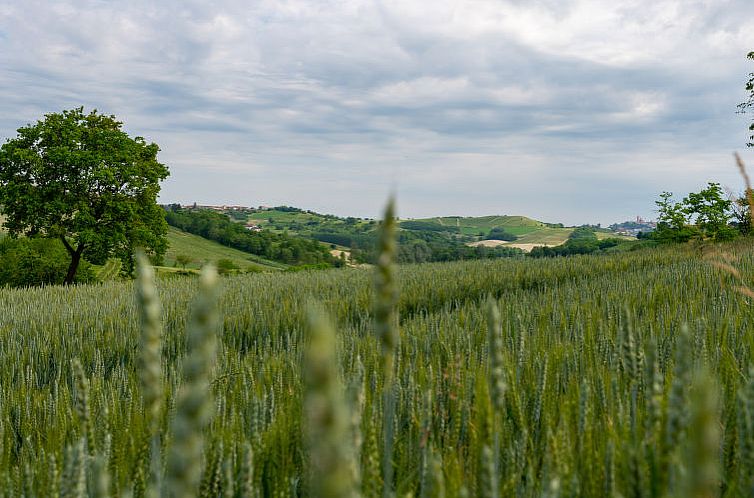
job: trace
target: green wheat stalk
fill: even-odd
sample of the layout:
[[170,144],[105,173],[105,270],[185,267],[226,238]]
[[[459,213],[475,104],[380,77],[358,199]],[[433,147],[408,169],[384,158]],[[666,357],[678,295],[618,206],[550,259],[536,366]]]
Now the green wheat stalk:
[[353,484],[353,472],[350,460],[353,455],[348,443],[352,440],[349,415],[340,384],[338,380],[335,332],[321,309],[311,307],[309,311],[309,326],[311,341],[306,353],[304,368],[304,377],[306,390],[305,405],[311,472],[311,496],[322,498],[344,498],[357,496]]
[[162,335],[161,312],[159,299],[154,281],[154,271],[143,252],[137,253],[138,269],[136,287],[137,301],[139,306],[141,321],[139,369],[143,400],[147,419],[150,438],[150,477],[146,494],[148,498],[156,497],[158,491],[161,487],[160,456],[160,437],[159,430],[163,396],[161,358],[161,341]]
[[200,279],[200,288],[187,329],[188,353],[183,369],[183,384],[180,389],[176,407],[176,413],[172,426],[172,436],[173,444],[168,458],[166,477],[167,485],[166,494],[177,498],[195,496],[201,475],[201,465],[203,445],[203,432],[209,423],[213,413],[214,405],[209,387],[209,376],[216,354],[216,336],[218,325],[217,301],[218,297],[218,276],[213,266],[207,266],[203,269]]
[[379,253],[376,268],[375,330],[382,347],[381,363],[383,372],[383,396],[384,402],[383,433],[383,498],[392,497],[393,469],[393,452],[395,397],[393,390],[395,358],[400,339],[397,313],[398,291],[395,275],[395,261],[397,248],[396,237],[395,204],[392,196],[387,205],[379,234],[378,249]]

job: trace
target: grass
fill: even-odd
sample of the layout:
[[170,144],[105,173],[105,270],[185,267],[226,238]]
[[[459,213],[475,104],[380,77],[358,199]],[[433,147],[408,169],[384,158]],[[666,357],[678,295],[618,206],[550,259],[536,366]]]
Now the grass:
[[168,236],[168,242],[169,246],[164,259],[166,267],[174,267],[177,255],[186,255],[192,258],[192,262],[187,265],[188,269],[197,269],[209,261],[215,263],[221,259],[228,259],[241,269],[274,270],[285,269],[286,265],[262,259],[257,256],[237,250],[183,231],[173,227],[169,227]]
[[553,228],[545,227],[530,232],[520,236],[514,243],[519,244],[559,245],[565,242],[573,231],[571,228]]
[[598,240],[602,240],[610,238],[617,238],[623,240],[636,240],[636,238],[631,236],[617,234],[611,231],[595,230],[595,234]]

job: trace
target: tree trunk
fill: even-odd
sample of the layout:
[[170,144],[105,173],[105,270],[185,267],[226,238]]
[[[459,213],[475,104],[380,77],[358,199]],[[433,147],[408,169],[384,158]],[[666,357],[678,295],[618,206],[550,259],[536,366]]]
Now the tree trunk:
[[71,262],[69,266],[67,274],[63,283],[65,285],[69,285],[73,284],[81,258],[84,248],[84,244],[80,244],[75,250],[65,238],[66,237],[61,237],[62,242],[68,251],[71,257]]

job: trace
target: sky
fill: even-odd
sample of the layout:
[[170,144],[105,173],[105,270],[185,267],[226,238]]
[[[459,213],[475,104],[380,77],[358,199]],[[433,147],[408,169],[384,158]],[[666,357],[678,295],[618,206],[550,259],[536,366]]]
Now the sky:
[[653,205],[661,191],[673,191],[678,199],[712,181],[743,191],[731,154],[737,150],[754,169],[754,150],[744,148],[751,116],[736,114],[736,105],[746,99],[745,82],[754,65],[745,55],[754,49],[754,0],[406,0],[148,1],[84,0],[70,1],[0,0],[0,141],[14,137],[17,129],[50,113],[81,106],[117,116],[129,133],[159,144],[159,158],[172,172],[163,185],[159,201],[203,204],[290,205],[332,214],[378,217],[390,193],[395,191],[400,217],[509,214],[568,224],[603,223],[656,216]]

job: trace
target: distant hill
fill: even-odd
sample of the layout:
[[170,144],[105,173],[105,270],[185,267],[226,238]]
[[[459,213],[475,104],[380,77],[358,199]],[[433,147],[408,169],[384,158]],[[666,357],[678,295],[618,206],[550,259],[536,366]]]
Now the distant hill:
[[[449,231],[455,231],[468,237],[467,244],[471,246],[478,246],[491,247],[500,246],[517,247],[527,251],[538,245],[560,245],[567,240],[574,228],[564,228],[560,225],[545,223],[525,216],[515,215],[491,215],[478,217],[442,217],[421,219],[412,221],[438,224],[447,227]],[[491,232],[497,229],[501,229],[510,234],[516,235],[517,239],[508,241],[496,240]],[[412,222],[406,222],[410,227]]]
[[[566,242],[574,229],[559,224],[547,223],[520,215],[489,215],[476,217],[450,216],[399,220],[399,240],[404,249],[399,256],[399,260],[409,262],[431,261],[503,256],[510,255],[500,251],[493,255],[490,251],[507,248],[529,251],[536,246],[557,246]],[[241,223],[254,230],[268,230],[317,240],[336,251],[351,250],[358,261],[367,262],[371,259],[370,251],[374,244],[379,221],[367,218],[341,217],[288,206],[245,208],[237,207],[213,208],[223,212],[236,222]],[[608,229],[593,228],[597,238],[625,238]],[[478,248],[480,252],[470,253],[458,247]]]
[[491,216],[473,217],[444,217],[428,218],[412,220],[403,220],[407,221],[431,222],[451,228],[455,227],[459,229],[461,234],[472,236],[486,236],[493,228],[503,228],[508,232],[518,236],[532,232],[542,228],[547,228],[547,224],[524,216],[496,215]]
[[[327,231],[352,231],[358,233],[368,233],[377,227],[378,221],[372,219],[351,217],[341,217],[283,206],[250,212],[244,216],[243,220],[257,225],[262,228],[305,235],[316,232]],[[493,228],[502,228],[515,235],[523,235],[544,228],[548,228],[548,224],[523,216],[494,215],[478,217],[442,217],[400,220],[400,228],[412,230],[446,231],[472,237],[486,236]],[[236,221],[243,221],[237,217]],[[448,230],[441,230],[444,226]]]
[[[564,227],[560,224],[547,223],[523,216],[496,215],[498,216],[466,217],[441,217],[402,221],[410,227],[422,222],[436,231],[441,227],[447,227],[448,233],[457,233],[474,238],[466,242],[472,246],[478,246],[493,247],[497,246],[518,247],[527,251],[536,246],[556,246],[565,243],[575,228]],[[506,232],[518,236],[516,241],[504,241],[486,240],[493,229],[502,229]],[[617,234],[608,229],[594,228],[597,239],[612,238],[631,239]]]

